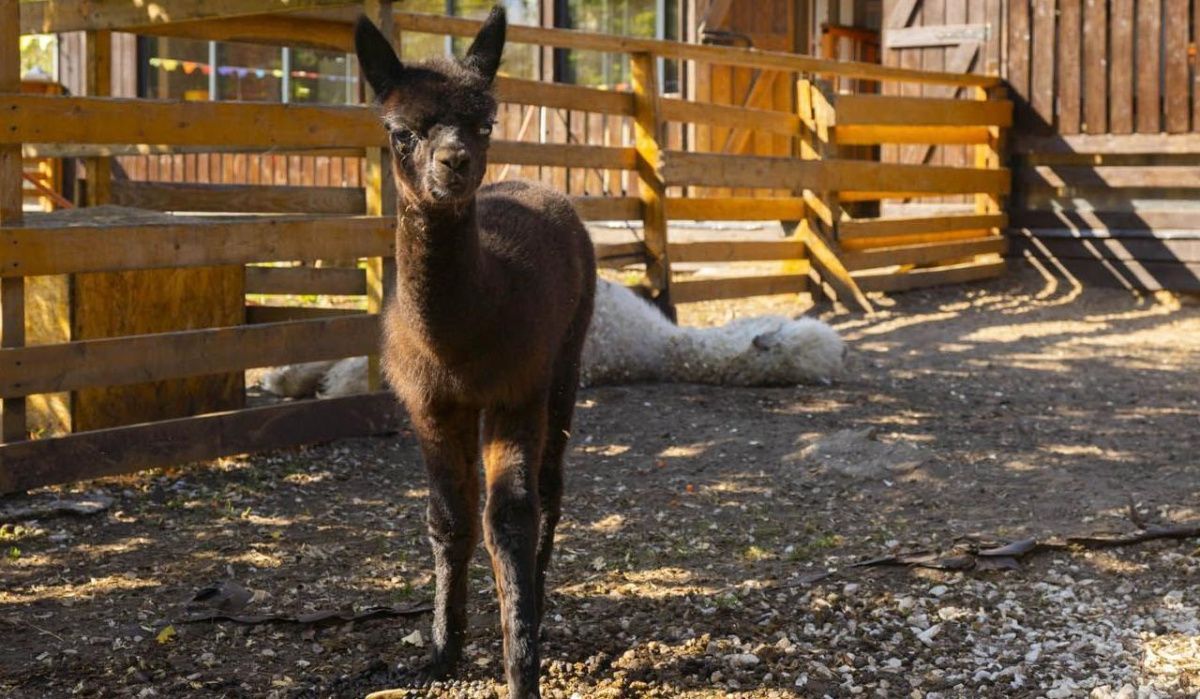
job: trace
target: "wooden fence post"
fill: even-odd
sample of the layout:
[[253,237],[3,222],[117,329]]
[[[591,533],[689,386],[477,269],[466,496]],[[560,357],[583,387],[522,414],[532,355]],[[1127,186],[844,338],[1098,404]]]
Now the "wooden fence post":
[[[86,92],[89,97],[109,97],[112,93],[112,34],[109,30],[86,31],[85,38],[85,76]],[[90,207],[111,203],[112,158],[99,156],[85,159],[87,190],[85,204]]]
[[[828,285],[836,298],[849,308],[852,302],[865,312],[873,312],[873,307],[842,262],[836,242],[842,214],[838,191],[816,191],[804,189],[806,219],[800,225],[812,270],[819,279],[814,279],[814,289],[823,291],[824,287],[817,284]],[[803,79],[797,82],[800,125],[799,143],[801,158],[807,160],[826,160],[836,157],[836,117],[834,104],[818,85]]]
[[[367,147],[365,155],[365,178],[364,182],[366,209],[365,214],[371,216],[395,216],[395,190],[392,180],[391,156],[390,147]],[[394,287],[395,271],[395,259],[390,257],[372,257],[366,259],[365,268],[368,312],[378,314],[382,312],[387,290]],[[368,0],[364,6],[364,11],[379,27],[382,34],[392,43],[394,35],[393,0]],[[371,392],[384,388],[380,364],[380,354],[376,352],[368,356],[368,385]],[[369,87],[365,87],[364,95],[369,99],[371,95]]]
[[[1002,169],[1005,165],[1006,132],[1002,126],[988,126],[988,142],[975,145],[975,167],[983,169]],[[976,195],[976,212],[982,214],[1002,214],[1004,201],[1002,195],[993,193],[981,193]],[[977,87],[974,95],[976,99],[985,101],[993,99],[1000,100],[1006,99],[1007,93],[1004,87],[983,88]],[[993,228],[993,232],[999,234],[1004,232]]]
[[[18,226],[22,223],[23,213],[22,154],[20,144],[0,145],[0,227]],[[19,44],[20,28],[18,0],[0,0],[0,93],[18,93],[20,89],[20,55]],[[0,277],[0,347],[22,347],[25,343],[25,281],[23,277]],[[0,442],[13,442],[27,439],[26,402],[24,397],[7,398],[2,401],[3,413],[0,417]]]
[[652,300],[665,315],[673,320],[676,316],[670,297],[670,266],[667,251],[668,242],[667,219],[665,207],[666,187],[661,171],[662,158],[659,140],[662,130],[662,122],[660,113],[656,61],[651,53],[632,53],[631,58],[631,79],[634,95],[635,146],[637,154],[636,168],[638,176],[644,232],[644,239],[647,255],[645,283]]

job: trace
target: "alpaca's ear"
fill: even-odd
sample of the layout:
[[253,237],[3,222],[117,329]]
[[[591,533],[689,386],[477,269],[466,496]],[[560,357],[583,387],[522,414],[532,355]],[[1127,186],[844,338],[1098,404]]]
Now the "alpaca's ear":
[[752,346],[761,351],[768,351],[778,343],[778,336],[781,329],[776,330],[760,334],[754,337],[752,341]]
[[467,52],[463,61],[464,65],[484,77],[489,83],[493,81],[500,64],[506,36],[506,14],[502,5],[495,5],[491,11]]
[[365,16],[360,16],[355,27],[355,47],[362,74],[375,93],[377,99],[381,99],[399,84],[404,68],[389,42],[379,29]]

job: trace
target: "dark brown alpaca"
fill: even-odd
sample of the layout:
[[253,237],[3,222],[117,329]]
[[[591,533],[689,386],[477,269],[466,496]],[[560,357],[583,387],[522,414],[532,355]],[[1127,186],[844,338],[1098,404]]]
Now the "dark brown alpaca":
[[393,167],[398,193],[397,286],[385,313],[385,374],[409,412],[423,452],[430,483],[428,519],[437,579],[430,676],[445,676],[460,658],[465,630],[468,566],[479,537],[478,464],[482,443],[486,496],[482,528],[497,584],[509,697],[539,697],[537,640],[544,601],[545,574],[561,509],[562,462],[571,424],[582,347],[591,316],[595,283],[594,251],[586,231],[566,197],[532,182],[507,182],[481,187],[496,104],[491,89],[505,40],[506,14],[495,8],[462,61],[437,58],[404,67],[382,34],[367,19],[359,19],[355,39],[362,71],[372,88],[393,148]]

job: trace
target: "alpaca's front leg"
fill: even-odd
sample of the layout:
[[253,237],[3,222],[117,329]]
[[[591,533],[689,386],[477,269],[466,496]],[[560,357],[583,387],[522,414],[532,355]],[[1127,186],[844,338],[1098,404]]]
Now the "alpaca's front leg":
[[410,406],[409,410],[424,453],[429,482],[427,524],[435,562],[436,586],[432,640],[432,657],[428,673],[435,679],[446,676],[460,659],[467,624],[466,605],[469,563],[478,539],[478,411],[456,407]]
[[545,439],[546,408],[543,395],[534,403],[518,409],[498,409],[485,414],[484,456],[487,496],[484,519],[485,542],[491,556],[499,600],[506,675],[511,699],[539,698],[538,605],[536,590],[536,562],[539,522],[538,472]]

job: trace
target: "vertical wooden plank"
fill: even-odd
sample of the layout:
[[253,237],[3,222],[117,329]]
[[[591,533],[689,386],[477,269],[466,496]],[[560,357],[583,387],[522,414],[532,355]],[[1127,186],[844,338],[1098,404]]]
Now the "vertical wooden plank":
[[[921,26],[932,27],[946,25],[947,0],[923,0],[918,7]],[[942,72],[946,67],[945,63],[947,48],[942,46],[921,48],[921,67],[927,71]],[[944,165],[945,152],[943,148],[936,146],[931,148],[919,147],[921,155],[913,157],[933,165]],[[921,85],[921,96],[931,97],[938,93],[939,86]],[[960,0],[948,4],[963,6],[965,0]]]
[[[1004,165],[1005,131],[1000,127],[989,127],[989,135],[988,142],[975,146],[975,158],[974,167],[981,169],[1001,169]],[[982,193],[975,196],[976,212],[982,214],[1000,213],[1003,209],[1003,200],[999,195]],[[974,88],[976,99],[983,100],[995,99],[1002,100],[1006,98],[1005,89],[1001,87],[991,88],[982,88]],[[1003,232],[998,229],[993,229],[992,233],[999,234]]]
[[[23,218],[22,171],[21,144],[0,145],[0,226],[20,226]],[[20,93],[19,11],[18,0],[0,0],[0,92]],[[0,347],[20,347],[25,345],[25,278],[0,278]],[[26,403],[25,398],[11,398],[0,401],[3,411],[0,417],[0,443],[27,439]]]
[[1081,50],[1081,0],[1060,0],[1059,30],[1057,44],[1058,100],[1057,129],[1060,134],[1076,134],[1080,132],[1081,96],[1081,72],[1080,68]]
[[[395,213],[395,193],[391,178],[391,153],[389,148],[366,148],[364,185],[367,215],[381,216]],[[366,279],[368,312],[378,314],[382,312],[387,288],[394,284],[395,260],[390,258],[374,257],[366,259]],[[363,5],[367,16],[377,24],[384,36],[392,40],[395,34],[392,0],[369,0]],[[381,390],[384,382],[380,364],[380,356],[376,353],[368,356],[368,384],[371,391]],[[306,162],[311,162],[313,158],[305,158]]]
[[634,94],[634,129],[638,182],[643,214],[644,240],[647,252],[646,275],[645,280],[651,299],[666,316],[674,320],[675,312],[670,300],[670,267],[667,252],[668,233],[665,206],[665,183],[661,174],[661,149],[658,141],[662,123],[659,111],[658,79],[656,73],[656,59],[650,53],[636,53],[631,56],[631,81]]
[[1055,0],[1035,0],[1034,5],[1031,62],[1032,69],[1031,82],[1031,104],[1035,121],[1034,128],[1047,129],[1054,124],[1055,31]]
[[[958,2],[951,0],[945,3],[944,24],[949,25],[967,24],[968,20],[969,4],[972,10],[979,11],[975,6],[982,4],[981,0],[962,0]],[[961,146],[950,145],[941,147],[942,154],[940,162],[945,165],[955,167],[967,166],[969,162],[967,150]],[[951,49],[946,47],[943,51],[943,70],[957,70],[950,63]],[[978,63],[982,65],[983,59],[981,58]]]
[[[88,96],[110,96],[112,92],[112,75],[113,71],[112,54],[113,44],[111,31],[89,31],[86,35],[86,88]],[[93,206],[110,203],[111,199],[111,158],[106,157],[86,158],[85,163],[87,179],[87,205]]]
[[1189,30],[1187,19],[1189,4],[1188,0],[1166,0],[1166,22],[1164,30],[1165,56],[1164,88],[1165,118],[1164,128],[1171,133],[1182,133],[1189,131],[1189,92],[1188,40]]
[[1087,0],[1084,8],[1083,49],[1083,57],[1085,81],[1084,96],[1084,131],[1093,134],[1105,133],[1107,129],[1108,85],[1107,54],[1108,45],[1107,38],[1108,29],[1107,0]]
[[1161,62],[1161,0],[1139,0],[1137,16],[1136,65],[1136,89],[1135,116],[1136,130],[1140,133],[1158,133],[1161,128],[1160,80]]
[[1029,0],[1009,0],[1007,78],[1022,105],[1027,105],[1030,101],[1031,95],[1030,62],[1031,32]]
[[[1192,95],[1193,129],[1200,132],[1200,58],[1198,58],[1192,72]],[[1200,47],[1200,2],[1195,2],[1193,11],[1192,24],[1195,44]]]
[[1134,4],[1133,0],[1111,0],[1111,16],[1109,24],[1111,30],[1109,87],[1110,99],[1109,116],[1111,133],[1131,133],[1133,129],[1133,83],[1134,79],[1133,64],[1133,54]]

